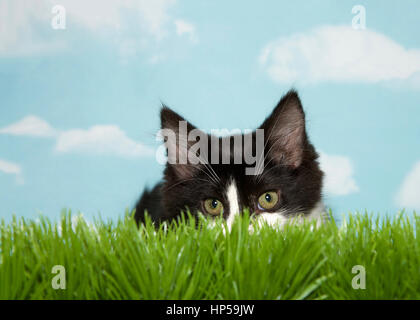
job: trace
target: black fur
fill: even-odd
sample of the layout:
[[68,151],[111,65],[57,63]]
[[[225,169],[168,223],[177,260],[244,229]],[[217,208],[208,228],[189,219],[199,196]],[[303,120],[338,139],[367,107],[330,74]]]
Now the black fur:
[[[233,136],[223,137],[213,140],[209,139],[209,149],[211,155],[215,142],[221,146],[223,142],[228,141],[231,150],[230,155],[231,159],[230,164],[211,164],[211,171],[204,164],[167,164],[165,169],[163,182],[158,184],[152,191],[145,191],[136,206],[135,218],[138,223],[144,221],[144,213],[146,209],[154,222],[160,222],[174,218],[187,209],[193,214],[203,211],[203,200],[210,198],[219,199],[224,205],[225,209],[223,213],[225,218],[230,214],[227,199],[225,199],[225,189],[231,180],[235,178],[240,200],[240,209],[249,208],[251,212],[258,214],[257,200],[259,195],[270,190],[276,190],[280,197],[280,201],[270,212],[284,210],[286,215],[292,215],[298,213],[308,213],[321,199],[322,180],[323,174],[317,161],[318,155],[308,138],[305,127],[305,115],[297,92],[292,90],[284,96],[260,127],[264,132],[265,145],[264,152],[266,156],[265,167],[261,176],[245,175],[245,169],[248,165],[243,160],[241,164],[234,164]],[[181,116],[164,106],[161,111],[161,118],[162,128],[177,131],[179,121],[184,120]],[[219,181],[215,182],[211,179],[213,172],[219,177]],[[254,144],[253,152],[255,153],[255,131],[251,133]],[[188,124],[188,132],[196,127]],[[220,161],[222,157],[221,151],[219,157]]]

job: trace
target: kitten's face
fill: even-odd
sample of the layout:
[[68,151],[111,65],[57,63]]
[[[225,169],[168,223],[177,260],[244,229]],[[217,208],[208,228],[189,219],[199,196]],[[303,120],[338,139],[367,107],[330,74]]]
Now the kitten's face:
[[[217,138],[206,135],[208,150],[208,162],[202,161],[196,165],[189,161],[185,164],[175,163],[166,165],[165,180],[162,195],[165,208],[169,219],[188,209],[193,214],[200,212],[211,217],[222,215],[229,223],[246,208],[258,218],[273,222],[282,222],[298,214],[309,215],[319,208],[321,200],[322,179],[323,175],[317,160],[318,155],[306,136],[304,113],[299,98],[293,91],[284,96],[272,113],[259,128],[264,130],[263,140],[258,140],[256,132],[238,136],[243,140],[238,151],[234,136]],[[180,141],[186,141],[186,149],[191,148],[196,141],[188,141],[179,130],[179,122],[185,120],[169,109],[164,107],[161,114],[163,129],[169,129],[176,133],[177,138],[175,142],[165,141],[168,151],[172,150],[176,155],[180,155]],[[258,161],[252,165],[259,170],[254,174],[246,174],[246,168],[250,167],[246,152],[252,152]],[[192,125],[188,124],[187,133],[195,129]],[[261,149],[255,146],[259,143],[263,144]],[[251,146],[246,145],[245,141],[252,142]]]

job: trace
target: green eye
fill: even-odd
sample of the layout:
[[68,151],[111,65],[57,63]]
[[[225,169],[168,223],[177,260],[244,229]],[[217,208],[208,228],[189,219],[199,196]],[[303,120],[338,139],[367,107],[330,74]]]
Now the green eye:
[[211,198],[204,201],[204,208],[207,213],[213,215],[220,215],[223,211],[223,205],[219,200],[212,198]]
[[258,199],[258,205],[259,209],[266,210],[272,209],[278,202],[279,198],[277,192],[273,191],[269,191],[262,194]]

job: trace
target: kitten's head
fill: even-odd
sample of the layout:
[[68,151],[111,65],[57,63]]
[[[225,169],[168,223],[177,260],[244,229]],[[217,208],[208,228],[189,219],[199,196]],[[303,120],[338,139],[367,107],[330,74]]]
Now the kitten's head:
[[[309,215],[320,206],[323,174],[317,161],[318,155],[307,137],[305,126],[305,115],[299,97],[295,91],[290,91],[280,101],[271,114],[256,131],[250,133],[219,137],[206,134],[185,121],[182,117],[165,106],[161,112],[162,129],[173,133],[171,139],[166,138],[165,143],[168,153],[168,162],[165,170],[162,196],[167,218],[171,218],[188,209],[193,214],[200,212],[209,216],[221,215],[230,222],[247,207],[258,218],[263,218],[270,222],[284,221],[299,214]],[[194,154],[199,159],[198,163],[194,159]],[[201,149],[197,148],[199,140]]]

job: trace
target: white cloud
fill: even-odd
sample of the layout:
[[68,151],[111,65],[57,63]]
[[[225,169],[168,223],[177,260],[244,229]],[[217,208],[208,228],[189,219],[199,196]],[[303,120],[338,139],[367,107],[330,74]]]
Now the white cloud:
[[350,194],[359,191],[359,189],[353,175],[353,166],[351,160],[347,157],[339,155],[331,155],[321,152],[320,155],[320,165],[325,174],[324,183],[324,191],[328,195],[337,196]]
[[[50,27],[52,2],[48,0],[40,1],[12,0],[4,0],[0,2],[0,55],[16,55],[18,56],[48,52],[63,48],[65,44],[60,40],[56,39],[52,41],[46,38],[46,33],[50,31]],[[43,26],[49,28],[44,32],[39,32],[40,30],[38,26]]]
[[24,182],[22,175],[22,171],[21,167],[17,164],[13,163],[0,159],[0,172],[7,174],[15,175],[16,177],[16,182],[19,184],[23,184]]
[[418,161],[404,179],[403,183],[398,192],[396,197],[396,201],[398,205],[404,208],[420,210],[420,161]]
[[131,139],[116,125],[96,125],[86,130],[82,129],[73,129],[65,131],[61,131],[54,128],[46,121],[36,116],[28,116],[15,123],[0,129],[0,134],[7,134],[19,136],[46,137],[51,137],[56,139],[55,149],[57,152],[68,153],[72,152],[96,154],[105,154],[126,157],[135,157],[150,156],[154,154],[153,149]]
[[59,3],[65,7],[69,17],[74,17],[80,25],[92,30],[111,28],[118,30],[118,29],[127,27],[126,23],[128,22],[127,15],[130,12],[131,17],[135,17],[140,26],[143,31],[159,39],[165,36],[167,32],[166,28],[170,18],[168,11],[171,6],[175,4],[175,0],[130,0],[114,1],[92,0],[87,1],[83,0],[63,0]]
[[13,174],[17,175],[21,174],[21,169],[19,165],[9,162],[0,159],[0,171],[1,171],[7,174]]
[[196,33],[195,26],[192,24],[184,20],[179,19],[174,21],[175,26],[177,35],[180,36],[187,35],[192,42],[197,42],[198,40]]
[[51,11],[54,6],[58,4],[64,7],[66,11],[66,29],[73,28],[81,28],[91,32],[102,34],[108,39],[118,45],[126,46],[127,42],[136,42],[136,51],[145,46],[149,40],[160,40],[164,38],[170,33],[172,18],[168,11],[175,4],[175,0],[125,0],[115,1],[93,0],[86,1],[82,0],[39,0],[35,1],[19,0],[1,0],[0,5],[0,55],[28,55],[53,51],[69,47],[62,36],[63,30],[51,30],[51,22],[54,16]]
[[149,156],[154,154],[152,149],[127,137],[125,133],[117,126],[113,125],[96,125],[87,130],[77,129],[66,131],[59,134],[55,148],[56,151],[64,153],[74,152],[81,153],[100,154],[115,155],[125,157],[136,157]]
[[15,123],[0,129],[0,134],[6,134],[22,136],[48,137],[53,137],[56,133],[55,129],[50,126],[46,121],[38,117],[30,115]]
[[317,28],[305,34],[295,34],[270,43],[263,49],[259,60],[272,79],[281,83],[288,83],[298,81],[309,83],[325,81],[338,81],[347,82],[358,81],[368,83],[374,83],[382,81],[395,81],[418,79],[420,74],[420,49],[407,49],[381,33],[370,30],[358,30],[345,26],[326,26]]

